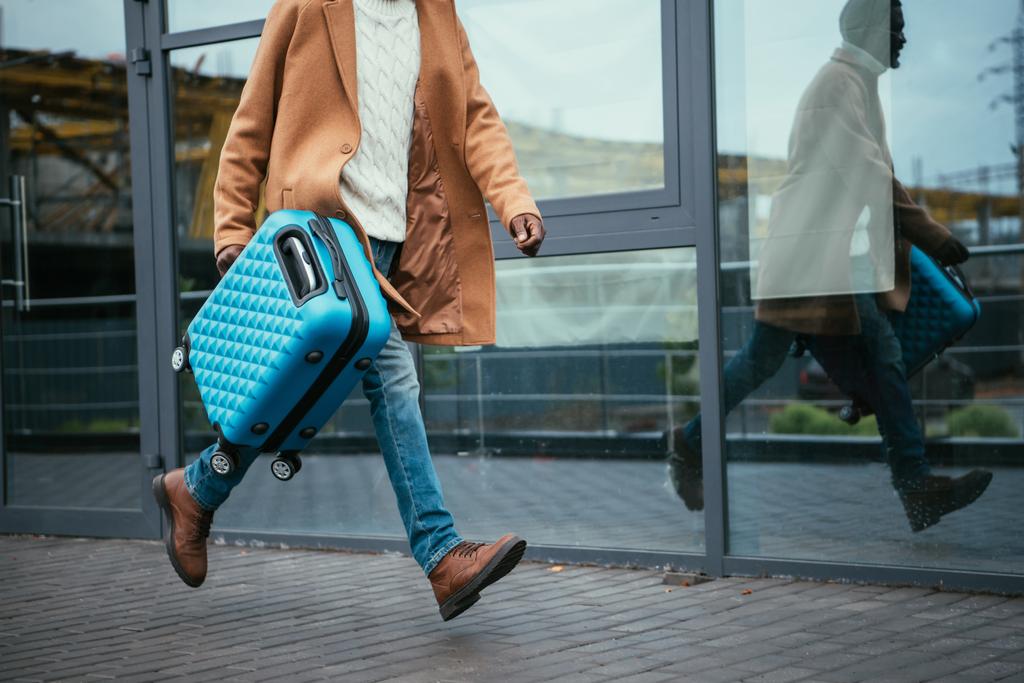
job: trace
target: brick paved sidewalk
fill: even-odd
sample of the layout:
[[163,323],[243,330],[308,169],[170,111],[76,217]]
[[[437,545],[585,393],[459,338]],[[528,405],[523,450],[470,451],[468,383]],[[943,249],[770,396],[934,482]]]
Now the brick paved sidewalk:
[[428,584],[413,562],[406,557],[212,547],[211,575],[204,587],[191,591],[177,580],[159,543],[0,537],[0,680],[40,680],[397,681],[632,681],[779,681],[1024,681],[1024,599],[903,589],[774,580],[725,579],[692,587],[666,587],[655,572],[525,564],[486,592],[476,607],[450,623],[440,621]]

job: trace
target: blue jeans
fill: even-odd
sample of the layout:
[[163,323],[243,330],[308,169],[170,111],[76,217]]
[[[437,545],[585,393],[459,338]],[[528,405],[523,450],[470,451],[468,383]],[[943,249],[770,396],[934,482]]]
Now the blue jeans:
[[[809,348],[830,377],[846,394],[856,394],[874,410],[895,487],[899,489],[916,487],[932,471],[925,455],[924,439],[913,411],[912,400],[902,356],[902,349],[888,315],[880,310],[873,295],[857,295],[855,299],[861,326],[860,335],[838,336],[819,335],[810,339]],[[724,368],[724,409],[727,414],[781,368],[796,338],[796,333],[757,321],[752,335],[743,348]],[[683,436],[688,448],[700,453],[701,424],[699,414],[684,427]]]
[[[463,540],[455,531],[453,518],[444,505],[441,487],[430,456],[426,433],[418,399],[420,390],[413,358],[393,320],[391,334],[383,349],[363,377],[362,389],[369,402],[372,421],[414,557],[428,576],[442,558]],[[213,472],[209,461],[218,446],[213,443],[185,471],[186,486],[199,505],[212,511],[224,503],[233,488],[239,484],[259,453],[256,449],[243,449],[238,453],[239,468],[229,476],[221,477]],[[375,262],[379,272],[388,274],[399,243],[371,240]]]

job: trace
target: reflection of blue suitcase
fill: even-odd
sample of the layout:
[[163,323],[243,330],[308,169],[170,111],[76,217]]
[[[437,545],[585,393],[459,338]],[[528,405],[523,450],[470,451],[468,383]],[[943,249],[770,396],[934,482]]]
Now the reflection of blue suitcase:
[[904,315],[894,317],[893,326],[902,346],[904,361],[908,376],[915,374],[933,360],[944,350],[962,338],[976,323],[980,315],[980,305],[975,298],[963,273],[956,267],[943,267],[916,247],[911,249],[911,297]]
[[279,454],[271,470],[281,480],[290,479],[302,465],[297,455],[343,402],[388,339],[392,319],[359,239],[348,224],[308,212],[285,210],[270,215],[190,323],[183,346],[175,351],[174,369],[193,371],[209,420],[219,435],[220,447],[210,462],[217,474],[228,475],[237,467],[236,449],[241,445]]
[[[975,325],[980,315],[980,305],[975,298],[966,278],[959,267],[943,267],[917,247],[911,249],[911,296],[905,313],[892,317],[894,330],[901,343],[904,363],[908,378],[922,370],[944,350],[958,341]],[[854,395],[853,403],[840,411],[841,419],[854,425],[862,416],[870,415],[872,410]]]

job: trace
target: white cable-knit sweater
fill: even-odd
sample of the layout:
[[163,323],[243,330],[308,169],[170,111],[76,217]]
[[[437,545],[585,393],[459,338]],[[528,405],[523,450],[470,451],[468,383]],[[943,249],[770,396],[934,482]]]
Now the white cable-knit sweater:
[[340,179],[342,196],[369,236],[382,240],[403,242],[406,234],[409,148],[411,144],[415,90],[420,68],[420,37],[415,0],[355,0],[358,106],[362,132],[359,149],[344,168]]

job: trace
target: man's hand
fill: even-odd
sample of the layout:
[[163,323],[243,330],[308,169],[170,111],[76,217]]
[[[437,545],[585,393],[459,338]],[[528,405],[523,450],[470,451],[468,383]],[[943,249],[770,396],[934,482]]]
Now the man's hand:
[[217,254],[216,261],[216,266],[221,277],[223,277],[242,251],[243,247],[239,245],[230,245],[225,247]]
[[546,236],[546,232],[541,218],[533,214],[521,214],[512,219],[509,231],[518,249],[527,256],[532,257],[537,255]]
[[958,265],[963,263],[968,260],[970,253],[966,246],[954,237],[950,236],[936,251],[935,256],[939,262],[946,266]]

